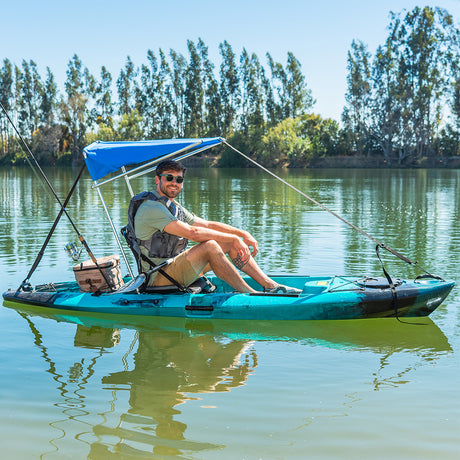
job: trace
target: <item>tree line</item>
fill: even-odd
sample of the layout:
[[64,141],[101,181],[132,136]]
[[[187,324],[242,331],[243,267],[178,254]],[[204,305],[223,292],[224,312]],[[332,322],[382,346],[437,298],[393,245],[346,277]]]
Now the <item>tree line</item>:
[[344,131],[348,137],[351,152],[368,156],[379,155],[385,160],[392,160],[400,164],[417,161],[424,157],[459,156],[460,128],[460,74],[459,31],[455,25],[452,17],[444,8],[416,7],[411,11],[398,14],[391,13],[386,42],[378,47],[374,56],[369,53],[366,44],[354,40],[348,55],[348,67],[346,103],[343,114]]
[[[35,155],[45,164],[67,164],[81,160],[82,147],[96,140],[131,140],[182,137],[225,137],[234,146],[271,166],[283,165],[304,166],[313,160],[336,156],[363,156],[400,164],[409,164],[426,157],[457,156],[460,145],[460,72],[459,33],[449,12],[438,8],[416,7],[411,12],[391,13],[387,39],[372,56],[364,43],[354,40],[348,54],[346,103],[340,124],[335,120],[322,117],[312,112],[315,103],[300,64],[292,52],[288,52],[285,64],[277,62],[267,52],[264,65],[256,55],[244,49],[238,57],[227,40],[219,44],[220,63],[216,66],[210,59],[207,45],[200,39],[196,42],[188,40],[186,56],[171,49],[168,53],[148,50],[145,63],[137,65],[128,57],[116,80],[103,65],[98,76],[93,76],[76,54],[69,60],[63,89],[59,89],[50,67],[42,77],[35,62],[23,60],[20,67],[5,58],[0,69],[0,101],[12,116]],[[22,155],[17,140],[5,117],[0,116],[0,163],[19,162]],[[241,165],[241,160],[228,151],[221,151],[220,166]]]
[[[0,102],[12,114],[22,135],[29,141],[35,154],[42,159],[51,163],[80,159],[82,147],[95,140],[131,140],[182,137],[212,137],[241,138],[252,150],[266,131],[286,118],[295,118],[305,115],[314,103],[298,60],[289,51],[286,66],[277,62],[267,53],[267,67],[262,65],[256,54],[250,54],[245,48],[238,58],[226,40],[218,46],[222,60],[217,70],[208,56],[208,48],[200,38],[197,43],[189,40],[187,44],[188,57],[171,49],[167,55],[161,49],[156,53],[148,50],[146,62],[137,67],[129,56],[115,81],[105,66],[101,67],[99,78],[92,75],[76,54],[68,63],[63,93],[59,92],[53,73],[47,67],[45,79],[40,76],[35,61],[23,61],[20,67],[5,59],[0,70]],[[1,156],[8,161],[14,161],[18,154],[18,147],[8,122],[3,116],[0,127]]]

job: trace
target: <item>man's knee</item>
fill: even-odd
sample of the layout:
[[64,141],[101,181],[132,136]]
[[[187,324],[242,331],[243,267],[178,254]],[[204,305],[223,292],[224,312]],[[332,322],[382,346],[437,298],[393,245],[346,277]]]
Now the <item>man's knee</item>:
[[197,257],[204,260],[208,261],[215,257],[221,255],[225,255],[221,247],[215,240],[210,240],[205,242],[200,243],[194,246],[190,250],[190,254],[189,254],[192,259]]
[[219,243],[214,240],[210,240],[202,243],[204,252],[207,254],[209,259],[214,256],[219,255],[223,255],[224,253],[222,248],[219,244]]

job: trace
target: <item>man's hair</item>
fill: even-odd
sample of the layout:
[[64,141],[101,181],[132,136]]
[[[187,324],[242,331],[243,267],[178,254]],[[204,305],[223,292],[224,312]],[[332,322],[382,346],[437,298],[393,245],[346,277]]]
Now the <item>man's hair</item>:
[[156,175],[162,174],[165,171],[170,170],[182,173],[183,177],[185,174],[186,168],[180,163],[176,161],[172,160],[167,160],[160,162],[157,166],[156,171]]

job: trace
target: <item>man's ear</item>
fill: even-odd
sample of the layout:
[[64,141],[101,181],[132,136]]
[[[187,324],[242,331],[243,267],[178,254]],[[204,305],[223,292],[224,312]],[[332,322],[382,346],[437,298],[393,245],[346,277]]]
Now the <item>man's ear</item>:
[[157,175],[155,175],[155,182],[157,186],[158,186],[158,185],[160,181],[160,177]]

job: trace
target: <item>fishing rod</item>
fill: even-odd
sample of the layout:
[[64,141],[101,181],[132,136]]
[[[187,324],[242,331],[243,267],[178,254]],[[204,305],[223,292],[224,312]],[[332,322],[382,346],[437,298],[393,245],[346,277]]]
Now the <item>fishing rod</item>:
[[83,166],[80,171],[64,202],[63,206],[60,210],[44,242],[41,249],[38,254],[27,276],[22,283],[18,290],[20,290],[30,286],[29,280],[35,270],[39,264],[43,256],[45,250],[51,238],[58,223],[64,212],[64,210],[68,203],[84,170],[85,166]]
[[360,233],[371,240],[377,245],[376,248],[377,255],[381,263],[379,248],[385,249],[402,260],[411,265],[416,265],[429,276],[437,277],[432,275],[415,261],[415,262],[378,240],[341,216],[324,205],[300,190],[254,160],[223,140],[224,144],[249,161],[280,181],[293,190],[328,212]]
[[[11,125],[21,141],[24,148],[25,148],[26,158],[35,174],[38,174],[29,160],[29,156],[35,165],[40,174],[41,179],[43,180],[48,187],[48,189],[52,194],[59,204],[61,208],[61,212],[65,214],[76,233],[79,240],[87,252],[93,262],[99,270],[104,279],[111,291],[113,291],[112,285],[107,278],[105,273],[99,265],[97,260],[83,236],[79,231],[67,211],[66,207],[67,203],[63,204],[57,194],[52,185],[49,181],[29,147],[15,125],[2,103],[0,101],[0,106]],[[19,289],[24,286],[21,285]]]

